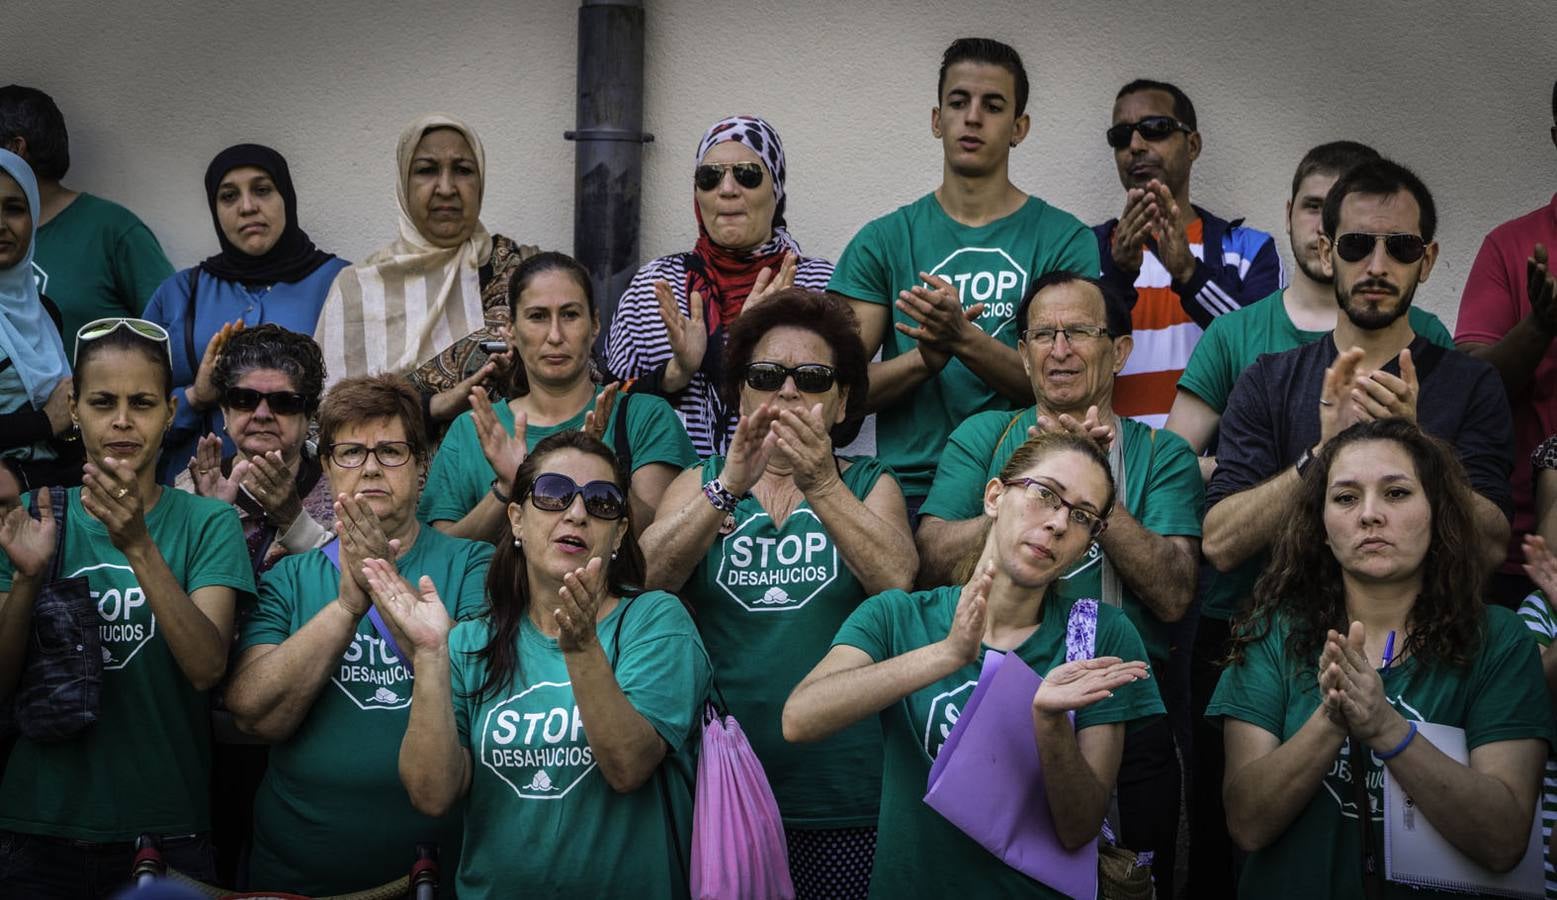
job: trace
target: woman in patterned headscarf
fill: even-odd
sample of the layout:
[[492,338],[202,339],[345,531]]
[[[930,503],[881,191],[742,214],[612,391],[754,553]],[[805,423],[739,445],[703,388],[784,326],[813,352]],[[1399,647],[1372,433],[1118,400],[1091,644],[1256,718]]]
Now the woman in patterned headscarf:
[[500,329],[508,323],[507,283],[520,262],[539,250],[488,232],[480,219],[485,180],[485,150],[474,129],[451,117],[432,113],[409,124],[397,145],[399,222],[397,239],[359,263],[341,270],[321,311],[315,337],[325,355],[330,384],[348,377],[384,372],[404,374],[422,395],[429,432],[435,434],[469,405],[470,388],[484,382],[498,383],[508,355],[490,359],[478,348],[481,341],[501,340]]
[[724,336],[730,321],[746,307],[789,285],[824,291],[834,266],[829,260],[804,256],[785,227],[785,159],[779,135],[768,122],[755,116],[734,116],[719,121],[707,131],[698,145],[693,183],[699,236],[693,250],[660,257],[642,266],[619,301],[607,343],[607,364],[617,377],[637,379],[635,389],[666,395],[678,412],[700,457],[725,451],[739,416],[718,398]]

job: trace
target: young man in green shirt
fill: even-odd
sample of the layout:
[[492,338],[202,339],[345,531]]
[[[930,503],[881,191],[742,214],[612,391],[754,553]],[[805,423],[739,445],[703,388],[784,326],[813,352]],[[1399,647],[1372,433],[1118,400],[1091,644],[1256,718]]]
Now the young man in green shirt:
[[27,160],[37,177],[40,199],[34,265],[40,293],[52,299],[61,313],[61,335],[68,345],[81,326],[96,319],[116,316],[139,317],[155,289],[174,271],[153,233],[128,209],[91,194],[72,190],[60,184],[70,165],[68,135],[62,114],[50,96],[36,89],[13,84],[0,88],[0,145]]
[[[1096,598],[1121,607],[1140,634],[1155,671],[1168,670],[1170,624],[1182,618],[1193,599],[1203,493],[1193,451],[1177,436],[1116,414],[1113,403],[1115,381],[1133,349],[1129,304],[1098,280],[1055,271],[1040,278],[1018,310],[1019,349],[1037,404],[1017,412],[993,410],[974,415],[952,432],[941,458],[916,537],[921,561],[920,584],[947,584],[958,561],[982,548],[986,531],[982,500],[984,485],[998,474],[1032,429],[1080,430],[1094,435],[1110,454],[1121,489],[1107,528],[1084,556],[1053,584],[1058,595],[1066,600]],[[1171,898],[1181,779],[1170,722],[1162,719],[1127,735],[1118,781],[1122,842],[1135,851],[1154,851],[1158,897]],[[1182,702],[1169,715],[1188,713]]]
[[1080,220],[1015,187],[1009,179],[1009,155],[1029,132],[1027,75],[1017,51],[990,39],[968,38],[955,41],[942,56],[937,105],[931,112],[931,131],[943,144],[943,181],[936,191],[867,224],[842,252],[828,289],[851,300],[867,352],[883,358],[870,369],[869,409],[877,411],[878,457],[894,469],[902,484],[912,519],[929,490],[937,459],[949,433],[971,414],[990,409],[1012,409],[1031,402],[1031,388],[1016,350],[1015,308],[1034,280],[1052,270],[1066,270],[1093,277],[1100,270],[1096,241]]

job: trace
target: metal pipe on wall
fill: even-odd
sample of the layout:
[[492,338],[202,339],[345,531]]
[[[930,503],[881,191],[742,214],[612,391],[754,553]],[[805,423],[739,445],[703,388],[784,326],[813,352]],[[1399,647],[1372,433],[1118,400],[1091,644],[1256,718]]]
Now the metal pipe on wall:
[[603,347],[618,300],[627,287],[639,264],[642,145],[654,139],[642,131],[643,103],[644,10],[641,0],[583,0],[578,13],[576,129],[565,133],[564,138],[575,142],[575,192],[574,255],[592,274],[594,296],[600,312],[602,329],[597,347]]

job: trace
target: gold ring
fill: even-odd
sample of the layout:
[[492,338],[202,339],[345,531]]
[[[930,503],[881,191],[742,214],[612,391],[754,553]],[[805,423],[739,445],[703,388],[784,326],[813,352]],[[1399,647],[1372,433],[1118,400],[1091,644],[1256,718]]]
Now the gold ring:
[[115,499],[121,499],[128,493],[128,489],[124,487],[120,487],[114,494]]

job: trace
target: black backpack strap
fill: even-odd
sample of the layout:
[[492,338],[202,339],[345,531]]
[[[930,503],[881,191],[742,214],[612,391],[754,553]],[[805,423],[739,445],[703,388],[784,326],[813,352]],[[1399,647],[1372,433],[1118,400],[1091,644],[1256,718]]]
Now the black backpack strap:
[[633,473],[632,462],[632,450],[629,438],[626,414],[630,394],[625,389],[618,392],[615,401],[613,443],[613,449],[619,463],[630,479]]

